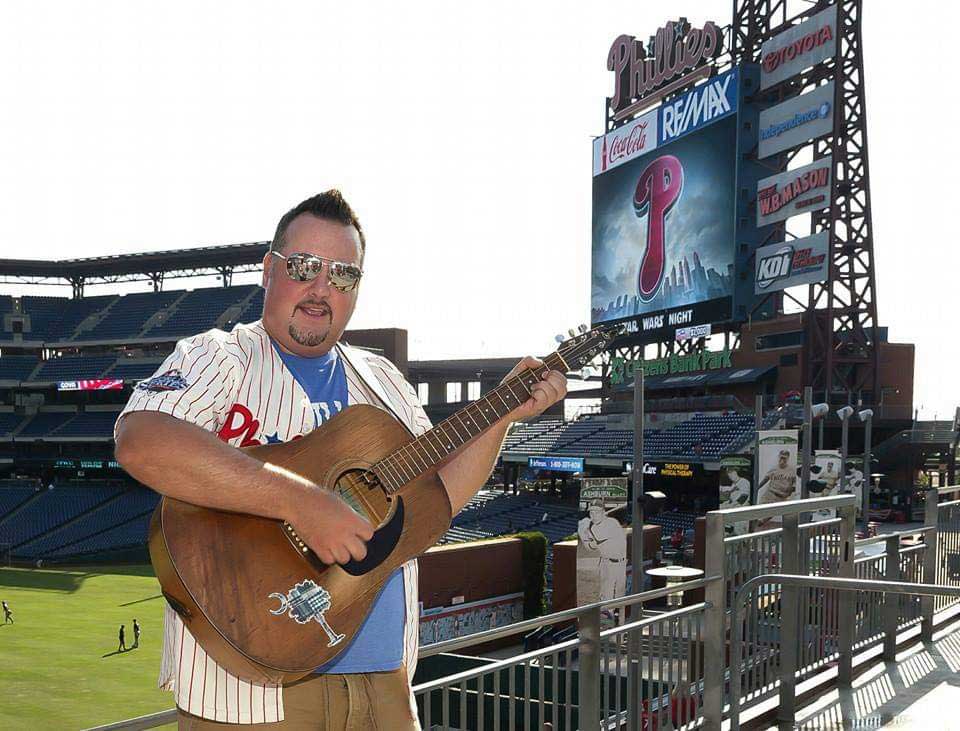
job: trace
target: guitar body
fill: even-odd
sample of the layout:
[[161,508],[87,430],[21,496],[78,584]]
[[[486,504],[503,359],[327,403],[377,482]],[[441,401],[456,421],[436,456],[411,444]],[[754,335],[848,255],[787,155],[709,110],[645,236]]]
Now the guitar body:
[[335,491],[377,528],[365,560],[344,565],[323,565],[282,521],[208,509],[163,497],[151,521],[149,544],[152,561],[165,596],[206,652],[229,672],[251,682],[283,684],[299,679],[336,656],[352,641],[387,578],[402,564],[434,545],[450,525],[451,509],[448,495],[434,467],[390,495],[378,484],[363,480],[372,465],[414,439],[406,429],[386,412],[370,405],[352,405],[300,440],[245,449],[252,457],[281,466]]

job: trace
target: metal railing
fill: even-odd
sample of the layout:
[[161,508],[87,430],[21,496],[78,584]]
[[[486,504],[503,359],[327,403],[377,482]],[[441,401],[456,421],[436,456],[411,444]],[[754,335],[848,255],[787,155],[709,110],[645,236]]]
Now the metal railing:
[[[413,689],[425,728],[532,730],[550,723],[555,731],[583,728],[720,728],[729,702],[729,719],[738,718],[740,711],[779,695],[779,716],[791,720],[796,713],[796,684],[836,661],[839,685],[851,683],[853,652],[880,646],[886,659],[894,658],[899,633],[919,625],[922,638],[932,638],[935,619],[960,605],[960,498],[960,486],[928,491],[924,527],[855,541],[856,498],[848,495],[713,511],[706,516],[706,578],[571,609],[420,648],[420,658],[457,651],[566,622],[577,622],[577,637],[417,685]],[[644,612],[644,604],[675,592],[704,589],[705,601],[665,613]],[[175,719],[173,710],[103,728],[112,730],[150,728]],[[746,524],[752,527],[745,535],[728,535],[728,527]],[[778,524],[758,529],[772,518]]]

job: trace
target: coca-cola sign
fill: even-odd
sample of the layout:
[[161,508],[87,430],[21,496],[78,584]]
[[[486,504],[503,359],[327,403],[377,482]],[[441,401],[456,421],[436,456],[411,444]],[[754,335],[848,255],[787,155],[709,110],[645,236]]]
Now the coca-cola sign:
[[614,73],[615,84],[614,93],[609,102],[615,119],[622,119],[629,115],[636,102],[669,85],[682,86],[684,78],[707,64],[721,52],[722,34],[712,21],[706,22],[702,28],[692,28],[685,18],[678,21],[671,21],[657,31],[646,47],[633,36],[621,35],[614,40],[607,57],[607,69]]
[[658,134],[658,115],[656,109],[639,117],[627,124],[595,140],[593,151],[593,174],[597,175],[650,151],[657,146]]

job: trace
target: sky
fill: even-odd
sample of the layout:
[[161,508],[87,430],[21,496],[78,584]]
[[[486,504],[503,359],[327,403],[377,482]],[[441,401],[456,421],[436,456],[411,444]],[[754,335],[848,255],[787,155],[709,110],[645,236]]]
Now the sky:
[[[0,5],[0,257],[57,259],[257,241],[270,238],[279,215],[303,198],[330,187],[340,187],[360,215],[369,240],[364,285],[352,327],[406,327],[413,359],[544,354],[554,348],[554,335],[589,319],[591,139],[603,130],[604,99],[614,88],[605,64],[611,40],[624,32],[644,39],[670,18],[730,23],[731,1],[673,0],[669,2],[273,2],[51,2]],[[949,211],[955,207],[957,153],[949,133],[959,108],[948,70],[956,63],[953,36],[935,30],[959,25],[958,4],[916,0],[910,3],[868,2],[864,15],[864,48],[879,319],[893,341],[916,343],[916,404],[922,416],[948,418],[960,399],[954,368],[960,352],[951,317],[959,252]]]

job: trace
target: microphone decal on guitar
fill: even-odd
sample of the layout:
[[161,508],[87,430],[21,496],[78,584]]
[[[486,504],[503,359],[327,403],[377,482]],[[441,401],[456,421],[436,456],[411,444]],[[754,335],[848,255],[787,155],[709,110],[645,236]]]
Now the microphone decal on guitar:
[[286,613],[299,624],[305,624],[315,619],[326,632],[329,641],[327,646],[332,647],[338,644],[345,638],[344,634],[335,632],[326,621],[325,613],[331,606],[330,595],[328,591],[311,580],[306,579],[297,584],[285,594],[274,592],[269,594],[269,598],[276,598],[281,603],[279,608],[270,610],[271,614],[278,615]]

